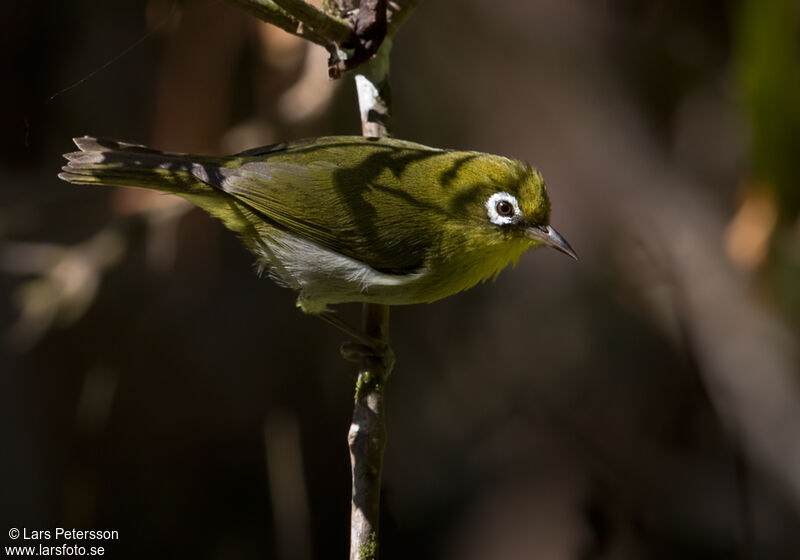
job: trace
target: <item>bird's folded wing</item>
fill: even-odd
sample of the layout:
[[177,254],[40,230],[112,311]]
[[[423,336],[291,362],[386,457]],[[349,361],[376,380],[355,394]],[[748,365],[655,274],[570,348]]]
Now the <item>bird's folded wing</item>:
[[[330,161],[313,161],[300,164],[281,161],[256,161],[245,163],[233,169],[222,169],[220,173],[202,179],[228,193],[247,206],[284,229],[331,250],[358,260],[379,271],[395,274],[407,274],[418,270],[424,266],[426,248],[414,234],[414,217],[392,221],[391,231],[386,231],[385,220],[380,218],[373,200],[369,201],[369,196],[375,196],[368,179],[356,176]],[[392,208],[380,208],[384,212],[404,212],[404,208],[396,206]]]

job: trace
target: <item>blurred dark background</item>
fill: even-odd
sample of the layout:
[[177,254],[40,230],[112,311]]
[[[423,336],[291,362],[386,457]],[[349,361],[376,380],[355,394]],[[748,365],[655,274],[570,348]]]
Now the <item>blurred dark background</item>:
[[[392,74],[396,135],[431,145],[502,153],[535,163],[549,183],[554,223],[582,256],[577,264],[553,251],[534,251],[494,282],[431,305],[393,309],[392,338],[398,361],[388,391],[389,440],[385,464],[382,558],[486,559],[800,558],[800,406],[798,352],[800,320],[800,68],[797,1],[654,0],[455,2],[424,0],[395,40]],[[338,357],[339,333],[294,309],[294,294],[256,276],[250,256],[221,224],[175,199],[142,191],[74,187],[55,178],[74,135],[103,135],[181,152],[228,153],[280,140],[360,132],[353,80],[327,81],[326,54],[219,1],[121,0],[35,3],[12,0],[3,4],[0,181],[0,532],[6,546],[8,529],[98,528],[119,530],[119,541],[105,542],[108,558],[308,559],[345,557],[348,543],[350,477],[347,438],[355,369]]]

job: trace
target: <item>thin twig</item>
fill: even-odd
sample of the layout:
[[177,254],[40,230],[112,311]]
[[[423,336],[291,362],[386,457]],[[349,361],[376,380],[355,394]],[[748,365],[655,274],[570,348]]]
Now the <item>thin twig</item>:
[[420,0],[361,0],[356,10],[353,6],[356,2],[341,0],[327,0],[324,4],[324,11],[302,0],[226,0],[231,3],[249,12],[263,21],[274,25],[289,33],[299,36],[324,47],[330,52],[329,76],[335,79],[369,61],[378,53],[383,42],[395,33],[417,5]]
[[332,15],[328,14],[303,0],[273,0],[277,5],[289,14],[332,42],[345,47],[356,43],[356,36],[354,30],[349,23]]
[[[359,369],[356,385],[352,420],[348,435],[352,473],[350,560],[373,560],[377,557],[381,483],[383,458],[386,441],[386,429],[384,399],[384,387],[390,371],[386,363],[379,359],[370,357],[364,359]],[[363,324],[368,335],[388,344],[389,332],[389,305],[363,304]]]
[[331,47],[331,41],[324,36],[307,27],[299,20],[284,10],[271,0],[226,0],[230,3],[239,7],[265,22],[276,26],[291,34],[301,37],[309,41],[327,48]]
[[389,135],[390,104],[391,94],[389,80],[389,57],[392,45],[391,38],[386,38],[376,56],[365,65],[355,77],[362,127],[362,135],[370,137],[380,137]]

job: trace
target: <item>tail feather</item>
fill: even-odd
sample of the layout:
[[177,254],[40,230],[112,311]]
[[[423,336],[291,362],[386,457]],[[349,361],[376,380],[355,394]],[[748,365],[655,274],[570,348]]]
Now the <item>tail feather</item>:
[[[111,139],[87,136],[79,137],[72,139],[81,152],[97,152],[120,151],[131,151],[139,153],[162,154],[162,152],[149,148],[143,145],[118,141]],[[179,156],[184,154],[169,154]]]
[[138,145],[111,140],[86,136],[73,139],[80,151],[64,154],[67,162],[58,176],[63,180],[76,184],[143,187],[182,195],[207,194],[214,189],[197,176],[197,168],[204,169],[208,168],[208,162],[202,164],[189,160],[187,155],[165,153]]
[[224,179],[231,171],[223,166],[227,159],[160,152],[143,146],[106,139],[85,136],[73,139],[80,151],[63,154],[67,161],[58,177],[71,183],[89,185],[141,187],[178,195],[197,205],[223,221],[227,227],[238,233],[251,245],[258,239],[255,228],[262,223],[251,211],[220,188]]

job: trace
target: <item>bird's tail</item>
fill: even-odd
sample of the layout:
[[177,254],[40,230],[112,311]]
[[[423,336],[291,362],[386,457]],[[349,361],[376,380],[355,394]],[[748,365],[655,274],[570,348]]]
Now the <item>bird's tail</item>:
[[80,151],[69,153],[63,156],[68,160],[58,177],[74,184],[143,187],[191,197],[191,195],[208,195],[213,189],[202,178],[219,169],[219,162],[214,163],[212,158],[201,158],[193,156],[191,161],[187,155],[165,153],[150,149],[143,146],[110,140],[85,136],[73,139]]
[[224,166],[231,163],[231,158],[164,153],[143,146],[85,136],[74,140],[80,151],[63,155],[68,161],[58,176],[62,179],[71,183],[93,185],[143,187],[181,196],[223,221],[227,227],[241,235],[245,242],[254,247],[260,236],[256,230],[262,221],[243,205],[222,190],[225,175],[231,171]]

